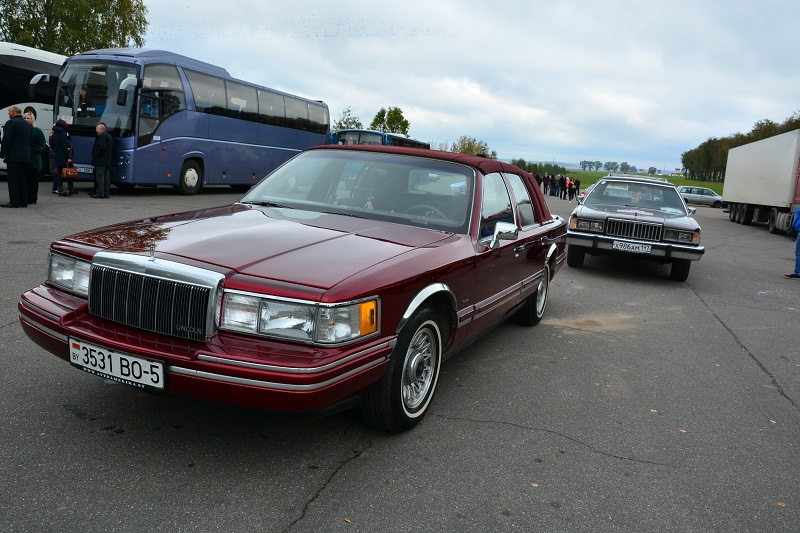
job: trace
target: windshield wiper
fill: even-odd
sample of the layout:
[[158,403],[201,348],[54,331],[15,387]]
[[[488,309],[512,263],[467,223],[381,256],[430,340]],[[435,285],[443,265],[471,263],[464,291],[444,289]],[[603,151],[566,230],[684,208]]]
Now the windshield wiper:
[[251,205],[255,205],[265,207],[283,208],[294,209],[290,206],[270,201],[244,201],[240,203]]

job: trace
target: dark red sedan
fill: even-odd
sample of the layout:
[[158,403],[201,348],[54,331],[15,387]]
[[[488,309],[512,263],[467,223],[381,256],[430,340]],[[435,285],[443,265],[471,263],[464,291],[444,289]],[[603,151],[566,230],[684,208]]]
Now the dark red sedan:
[[565,259],[566,221],[550,214],[533,176],[509,164],[476,156],[400,147],[326,146],[307,150],[277,169],[235,204],[123,223],[69,236],[51,244],[47,281],[22,295],[18,307],[23,330],[36,343],[85,372],[148,390],[273,410],[307,411],[359,404],[368,423],[389,431],[401,431],[415,425],[428,409],[436,387],[442,360],[511,315],[527,326],[539,322],[545,310],[551,280]]

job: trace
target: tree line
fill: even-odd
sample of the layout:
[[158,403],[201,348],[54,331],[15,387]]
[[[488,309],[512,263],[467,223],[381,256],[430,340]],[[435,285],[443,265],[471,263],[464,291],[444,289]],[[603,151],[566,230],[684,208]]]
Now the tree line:
[[796,111],[780,124],[768,119],[761,120],[756,122],[750,132],[745,134],[737,133],[721,138],[709,138],[694,149],[684,152],[681,157],[682,165],[686,172],[687,179],[710,181],[724,181],[728,152],[732,148],[791,131],[800,128],[800,111]]

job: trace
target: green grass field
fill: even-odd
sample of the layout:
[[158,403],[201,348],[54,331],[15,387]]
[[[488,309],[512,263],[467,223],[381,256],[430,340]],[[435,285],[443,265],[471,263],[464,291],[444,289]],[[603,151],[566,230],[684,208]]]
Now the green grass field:
[[[666,176],[667,180],[675,186],[681,186],[686,185],[704,187],[711,189],[721,195],[724,183],[717,181],[708,181],[690,180],[680,177]],[[569,170],[566,176],[573,177],[577,177],[581,182],[581,188],[584,189],[608,174],[606,171],[581,171]],[[649,177],[641,173],[640,177]]]

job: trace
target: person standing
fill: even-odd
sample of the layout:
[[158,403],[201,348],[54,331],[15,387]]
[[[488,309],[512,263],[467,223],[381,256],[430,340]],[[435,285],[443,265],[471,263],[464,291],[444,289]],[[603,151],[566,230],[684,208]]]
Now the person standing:
[[26,122],[31,125],[32,129],[31,141],[30,145],[31,159],[26,168],[26,186],[27,200],[28,204],[36,204],[38,199],[39,180],[42,167],[42,153],[46,147],[46,142],[43,132],[35,124],[35,117],[32,111],[28,111],[23,115]]
[[575,184],[575,193],[576,197],[579,197],[580,195],[580,187],[581,183],[579,178],[575,178],[574,182]]
[[4,126],[2,140],[0,144],[0,156],[4,158],[7,165],[7,176],[9,192],[9,202],[0,206],[11,208],[27,207],[26,167],[31,157],[31,142],[32,126],[26,122],[22,116],[20,106],[13,105],[8,108],[8,120]]
[[93,198],[109,198],[110,188],[110,168],[112,164],[112,150],[113,140],[111,136],[107,131],[106,125],[101,121],[95,128],[97,135],[94,144],[92,154],[92,163],[95,168],[95,192],[90,196]]
[[795,265],[794,272],[783,276],[788,279],[800,279],[800,213],[800,209],[797,209],[794,214],[792,219],[791,228],[795,233],[796,244],[795,246],[796,250]]
[[[58,180],[57,185],[57,191],[60,196],[67,196],[75,194],[73,180],[62,180],[61,174],[62,169],[67,166],[68,159],[70,161],[71,144],[67,124],[63,119],[59,119],[54,126],[51,141],[51,154],[52,152],[55,168],[55,174]],[[68,192],[64,192],[64,182],[67,181]]]
[[563,200],[564,199],[566,198],[566,179],[565,175],[559,175],[559,198]]

